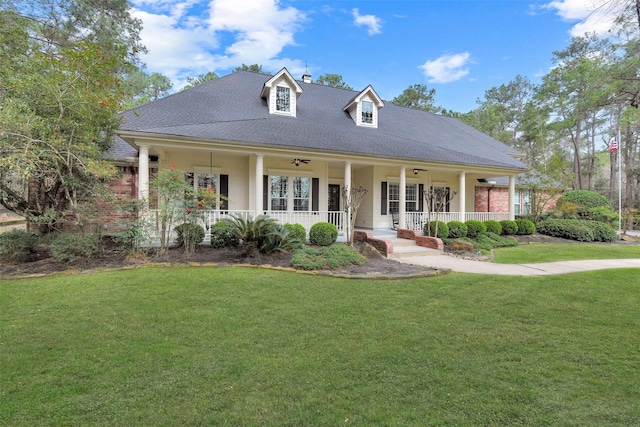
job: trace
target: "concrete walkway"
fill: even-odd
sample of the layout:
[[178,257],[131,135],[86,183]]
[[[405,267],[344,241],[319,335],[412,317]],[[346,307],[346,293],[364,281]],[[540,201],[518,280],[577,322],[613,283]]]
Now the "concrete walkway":
[[[468,260],[447,255],[429,255],[431,256],[399,258],[395,261],[409,264],[418,265],[440,269],[447,269],[457,272],[500,275],[533,276],[563,274],[594,270],[625,268],[640,268],[640,259],[622,259],[588,260],[565,261],[527,264],[498,264],[486,261]],[[396,232],[391,230],[373,230],[374,235],[379,238],[388,238],[395,237]],[[640,237],[640,230],[626,233],[635,237]]]
[[526,264],[498,264],[484,261],[468,260],[446,255],[437,255],[435,256],[405,258],[396,260],[408,264],[418,265],[440,269],[449,269],[456,272],[483,274],[524,276],[533,276],[563,274],[593,270],[625,268],[640,268],[640,259],[622,259],[566,261]]

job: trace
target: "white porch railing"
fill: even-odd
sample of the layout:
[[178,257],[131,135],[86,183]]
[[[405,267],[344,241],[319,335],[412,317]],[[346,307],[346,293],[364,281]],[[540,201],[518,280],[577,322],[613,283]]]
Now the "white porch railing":
[[[310,212],[288,211],[271,211],[264,214],[274,219],[281,224],[289,223],[294,224],[301,224],[308,232],[313,225],[319,222],[329,222],[335,225],[338,229],[339,235],[344,235],[345,213],[341,211],[316,211]],[[210,230],[212,225],[225,218],[240,217],[244,218],[245,220],[249,217],[255,218],[255,212],[248,210],[226,210],[224,211],[213,210],[209,211],[205,211],[201,224],[205,230],[205,242],[210,242]],[[152,229],[151,232],[152,238],[158,238],[160,234],[161,219],[159,210],[149,210],[149,216]],[[175,233],[172,232],[171,237],[172,242],[176,238]],[[180,224],[173,224],[174,227]]]
[[[437,216],[438,221],[442,222],[459,221],[463,222],[467,220],[476,220],[480,221],[493,220],[497,220],[497,221],[509,219],[509,212],[468,212],[464,213],[456,212],[439,212]],[[424,212],[406,212],[405,217],[405,225],[407,229],[414,230],[422,230],[426,222],[431,221],[436,221],[436,213],[429,214]]]

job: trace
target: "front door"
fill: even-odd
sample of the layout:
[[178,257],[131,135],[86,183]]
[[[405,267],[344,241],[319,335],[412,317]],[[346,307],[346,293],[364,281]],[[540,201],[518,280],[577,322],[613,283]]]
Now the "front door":
[[331,213],[340,211],[340,197],[341,199],[340,185],[336,184],[328,184],[328,207],[329,215],[328,222],[332,223],[338,227],[339,227],[339,223],[340,215]]

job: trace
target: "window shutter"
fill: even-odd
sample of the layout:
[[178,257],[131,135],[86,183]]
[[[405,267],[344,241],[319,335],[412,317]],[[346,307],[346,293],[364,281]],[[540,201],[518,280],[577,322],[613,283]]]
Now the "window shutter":
[[269,201],[269,189],[270,191],[269,184],[269,179],[268,175],[264,175],[263,178],[263,209],[264,211],[268,211]]
[[423,212],[424,206],[424,184],[419,184],[418,187],[418,195],[419,199],[418,204],[418,210],[419,212]]
[[228,210],[228,206],[229,184],[229,176],[224,174],[220,175],[220,192],[221,196],[224,196],[225,198],[221,200],[220,207],[221,210]]
[[381,182],[381,215],[387,215],[387,182]]
[[312,178],[312,211],[318,211],[319,209],[319,178]]

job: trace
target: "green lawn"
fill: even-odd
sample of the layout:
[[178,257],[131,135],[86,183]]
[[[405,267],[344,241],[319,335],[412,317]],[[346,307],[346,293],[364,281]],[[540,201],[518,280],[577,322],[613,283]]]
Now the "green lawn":
[[147,269],[0,282],[0,425],[118,425],[190,425],[333,426],[337,425],[532,426],[640,426],[640,286],[637,269],[525,278],[454,274],[432,278],[398,281],[347,280],[247,268],[148,268]]
[[526,244],[513,247],[496,249],[494,262],[508,264],[535,263],[585,259],[589,260],[602,259],[640,259],[640,244],[630,245],[601,243],[597,244],[578,243],[570,244],[537,243],[535,244]]

